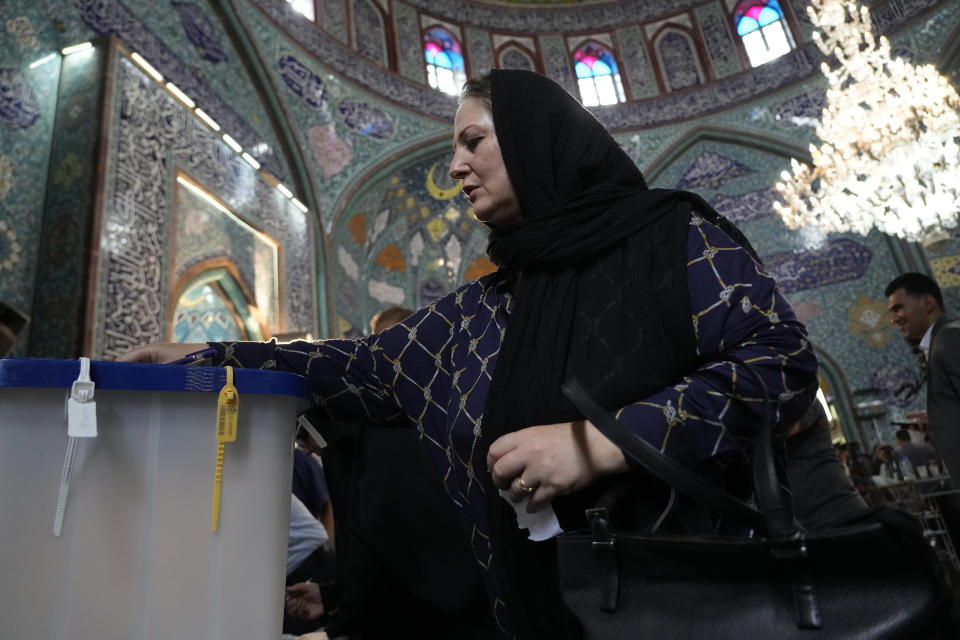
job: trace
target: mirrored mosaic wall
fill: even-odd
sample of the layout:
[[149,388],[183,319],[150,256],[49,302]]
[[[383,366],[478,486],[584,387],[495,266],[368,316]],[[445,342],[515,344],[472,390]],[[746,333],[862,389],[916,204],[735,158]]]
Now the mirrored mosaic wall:
[[486,228],[473,217],[472,209],[456,183],[447,174],[452,154],[445,143],[444,150],[423,154],[421,158],[386,174],[354,199],[346,213],[337,222],[334,232],[334,278],[338,282],[336,302],[338,329],[343,335],[353,336],[367,334],[370,318],[388,305],[401,305],[415,309],[426,305],[460,285],[495,270],[486,256]]
[[[767,92],[809,77],[817,68],[822,58],[810,39],[811,26],[805,11],[807,0],[781,0],[778,8],[797,47],[789,54],[763,66],[752,68],[734,22],[739,0],[666,0],[598,3],[594,5],[543,7],[496,7],[468,0],[341,0],[319,2],[312,20],[294,10],[287,0],[245,0],[256,3],[262,13],[339,74],[419,112],[449,119],[449,100],[429,88],[424,67],[423,33],[435,27],[441,27],[459,42],[467,76],[478,75],[492,68],[525,68],[544,73],[575,94],[575,50],[590,42],[600,43],[615,57],[626,87],[626,104],[598,110],[597,116],[611,128],[650,126],[724,109],[752,100]],[[875,32],[891,35],[936,6],[948,6],[951,0],[888,0],[870,3]]]
[[143,343],[170,339],[169,320],[181,294],[193,281],[185,276],[192,270],[201,276],[204,263],[212,259],[236,266],[236,282],[252,293],[248,302],[260,310],[268,333],[316,333],[318,322],[313,286],[314,229],[306,215],[297,209],[189,111],[125,57],[117,54],[103,207],[99,213],[99,254],[92,273],[94,322],[89,350],[95,357],[113,357]]

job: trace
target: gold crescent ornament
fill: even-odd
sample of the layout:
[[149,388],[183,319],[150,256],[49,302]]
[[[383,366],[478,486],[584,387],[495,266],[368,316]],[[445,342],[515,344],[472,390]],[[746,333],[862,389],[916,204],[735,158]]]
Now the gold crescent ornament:
[[462,184],[462,180],[458,180],[454,186],[445,189],[438,186],[434,180],[434,172],[440,163],[435,163],[428,172],[426,183],[426,187],[431,196],[438,200],[446,200],[451,199],[460,193]]

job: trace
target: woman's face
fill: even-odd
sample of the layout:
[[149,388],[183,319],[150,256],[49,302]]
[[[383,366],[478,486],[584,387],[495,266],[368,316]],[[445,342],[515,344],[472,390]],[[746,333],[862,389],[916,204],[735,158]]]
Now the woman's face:
[[469,98],[463,102],[456,114],[454,124],[454,155],[450,165],[450,176],[454,179],[463,181],[462,190],[470,201],[477,219],[494,226],[520,218],[520,207],[503,159],[494,126],[492,115],[480,100]]

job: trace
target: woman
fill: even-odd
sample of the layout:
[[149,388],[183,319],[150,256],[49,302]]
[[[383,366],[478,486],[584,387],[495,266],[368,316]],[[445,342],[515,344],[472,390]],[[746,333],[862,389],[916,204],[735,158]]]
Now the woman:
[[[514,510],[495,490],[506,488],[514,501],[529,495],[528,511],[551,503],[565,529],[576,526],[590,489],[606,477],[629,470],[621,451],[578,414],[561,393],[560,384],[571,377],[640,436],[703,476],[729,485],[729,465],[742,459],[740,440],[749,440],[760,413],[760,393],[728,363],[703,363],[703,354],[726,350],[754,364],[777,401],[777,424],[785,432],[811,403],[817,365],[803,329],[770,276],[762,271],[743,237],[694,194],[648,189],[639,170],[595,118],[554,82],[531,72],[494,70],[489,76],[466,82],[454,124],[454,153],[449,175],[460,181],[478,219],[492,228],[488,251],[499,272],[465,285],[390,330],[356,341],[216,344],[215,364],[288,369],[307,375],[332,420],[416,425],[455,505],[481,571],[495,620],[503,635],[526,638],[579,636],[578,626],[560,602],[553,542],[531,542],[517,526]],[[124,360],[164,361],[197,349],[198,345],[139,349]],[[694,530],[706,525],[682,521],[676,528]]]
[[894,474],[888,474],[890,463],[894,460],[893,449],[891,445],[880,443],[875,446],[873,452],[872,461],[871,459],[873,475],[882,475],[887,474],[891,476]]

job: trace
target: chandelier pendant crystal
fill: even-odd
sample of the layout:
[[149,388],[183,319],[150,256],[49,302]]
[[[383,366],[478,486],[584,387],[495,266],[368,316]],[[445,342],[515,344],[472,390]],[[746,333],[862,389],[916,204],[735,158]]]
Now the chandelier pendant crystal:
[[955,227],[960,205],[960,98],[946,79],[931,65],[918,66],[891,57],[889,41],[884,37],[874,40],[868,8],[841,0],[812,0],[807,10],[815,27],[814,40],[823,53],[836,59],[820,66],[829,83],[825,107],[815,131],[822,144],[810,146],[812,166],[791,158],[792,172],[783,171],[776,187],[785,202],[774,202],[774,208],[790,229],[814,226],[823,232],[854,232],[865,236],[872,228],[913,241],[943,237],[945,229]]

